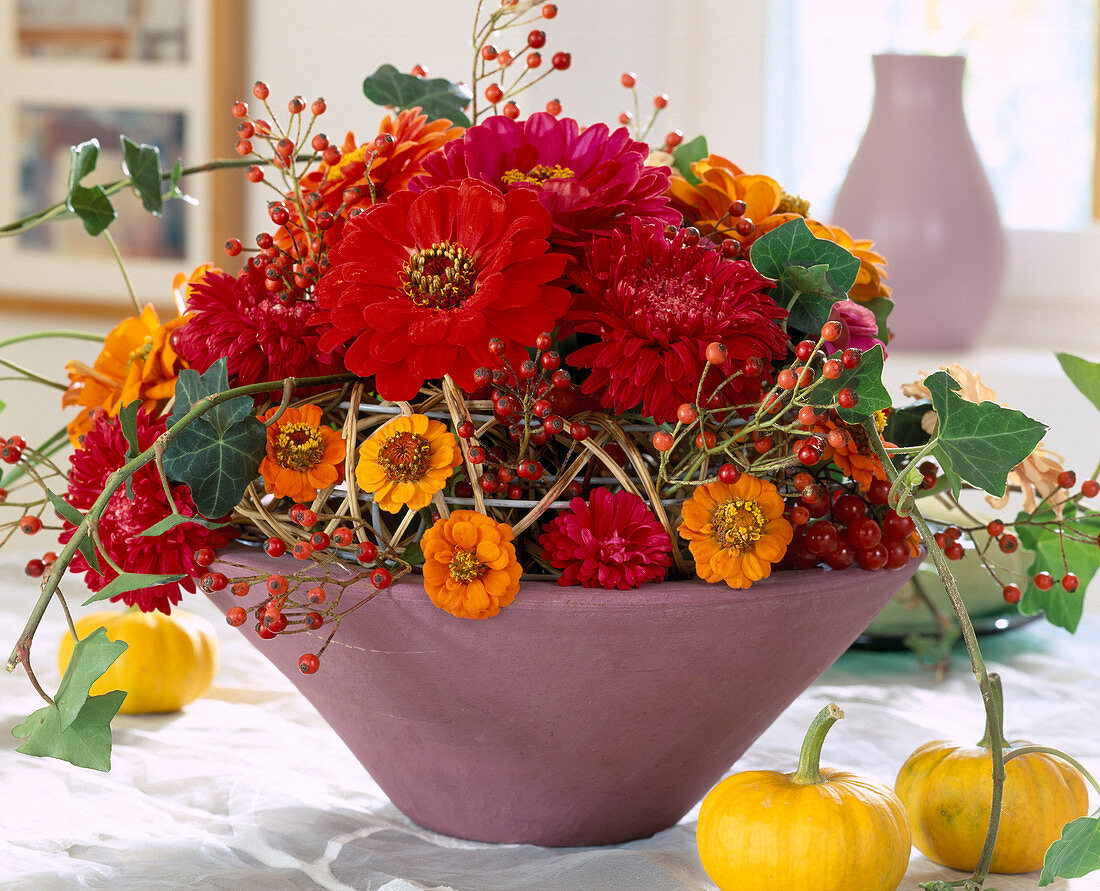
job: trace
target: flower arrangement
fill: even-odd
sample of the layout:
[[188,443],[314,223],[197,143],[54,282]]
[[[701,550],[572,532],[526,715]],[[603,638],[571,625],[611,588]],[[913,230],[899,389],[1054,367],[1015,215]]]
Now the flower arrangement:
[[[239,162],[248,181],[273,189],[269,232],[225,245],[239,272],[204,266],[172,283],[179,315],[165,321],[148,305],[112,329],[93,367],[70,361],[63,406],[77,409],[63,434],[36,448],[14,434],[3,439],[0,499],[19,516],[0,529],[38,534],[56,511],[58,546],[26,566],[44,588],[8,665],[22,664],[37,688],[29,656],[34,630],[65,574],[80,574],[93,596],[168,614],[185,593],[229,588],[242,599],[226,618],[264,638],[326,628],[330,641],[344,616],[406,576],[454,620],[491,620],[521,596],[527,578],[617,591],[689,577],[742,590],[787,569],[888,572],[919,558],[921,538],[952,587],[946,561],[962,557],[962,535],[986,531],[1005,553],[1025,542],[1038,556],[1027,581],[1004,578],[988,548],[977,556],[1003,584],[1005,600],[1071,628],[1097,564],[1097,514],[1082,503],[1100,490],[1094,478],[1080,484],[1039,445],[1045,426],[994,402],[970,371],[937,371],[907,390],[919,402],[895,407],[880,380],[890,338],[886,261],[869,241],[811,217],[809,203],[672,130],[655,149],[644,140],[668,97],[658,96],[646,127],[625,112],[617,129],[563,117],[560,101],[523,118],[514,97],[535,80],[571,65],[562,51],[543,64],[544,30],[530,30],[523,54],[497,50],[491,40],[556,16],[556,6],[510,0],[475,21],[475,77],[468,87],[384,66],[364,82],[367,98],[391,108],[374,135],[337,144],[317,131],[326,103],[293,97],[281,122],[262,82],[253,91],[262,112],[237,102]],[[119,650],[99,631],[81,640],[57,698],[17,729],[30,751],[82,763],[83,746],[109,750],[112,711],[87,692]],[[1029,496],[1018,519],[931,532],[917,507],[920,497],[958,498],[966,486],[1003,499],[1010,481]],[[125,142],[128,185],[153,205],[179,194],[182,166],[162,173],[158,150]],[[96,235],[110,224],[108,191],[78,184],[95,165],[97,146],[73,147],[74,178],[64,206]],[[217,552],[234,539],[253,542],[287,567],[265,575],[231,574]],[[1082,390],[1096,394],[1100,365],[1065,355],[1062,365]],[[306,674],[323,671],[325,643],[298,662]],[[96,712],[77,725],[54,718],[59,708]],[[35,214],[0,231],[17,235],[48,218]],[[372,593],[354,602],[347,589],[366,580]],[[66,444],[75,448],[67,467],[54,457]]]

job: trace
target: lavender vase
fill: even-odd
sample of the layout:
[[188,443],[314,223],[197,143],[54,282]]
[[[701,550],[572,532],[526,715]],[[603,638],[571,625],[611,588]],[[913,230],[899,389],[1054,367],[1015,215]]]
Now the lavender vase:
[[[560,587],[551,583],[525,583],[512,605],[489,621],[457,619],[430,604],[419,577],[405,579],[346,617],[314,675],[303,676],[296,666],[301,653],[317,651],[328,629],[260,640],[251,621],[240,629],[308,698],[399,809],[421,826],[448,835],[482,841],[560,846],[612,844],[651,835],[678,822],[793,700],[841,654],[916,569],[916,559],[900,571],[816,570],[779,573],[745,591],[693,581],[651,585],[628,591]],[[256,550],[237,546],[221,551],[219,569],[232,578],[286,567]],[[226,590],[210,596],[222,610],[241,602]],[[345,593],[345,608],[370,590],[352,587]]]
[[871,238],[885,257],[896,306],[889,319],[896,346],[906,350],[964,348],[973,345],[995,305],[1003,273],[1005,245],[997,205],[965,120],[962,89],[966,58],[959,56],[884,54],[874,56],[875,96],[869,124],[838,194],[831,220],[857,237]]

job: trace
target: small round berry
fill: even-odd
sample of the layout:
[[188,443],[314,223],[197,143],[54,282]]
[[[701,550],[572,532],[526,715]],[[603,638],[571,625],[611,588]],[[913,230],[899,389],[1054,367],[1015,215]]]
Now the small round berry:
[[856,560],[863,569],[872,571],[884,568],[889,558],[889,555],[885,546],[880,542],[868,548],[855,548],[855,554]]
[[485,449],[480,446],[473,446],[468,449],[467,454],[468,460],[473,464],[477,465],[481,464],[486,460],[487,454]]
[[658,109],[663,109],[667,107],[669,99],[667,94],[662,93],[654,97],[653,102],[654,106]]
[[423,78],[427,76],[428,70],[423,65],[417,64],[412,67],[410,72],[414,77]]
[[810,514],[808,509],[801,505],[795,505],[790,512],[790,519],[791,523],[797,526],[801,526],[807,524],[810,519]]
[[1005,602],[1011,605],[1019,603],[1022,597],[1022,592],[1019,586],[1015,584],[1008,584],[1003,587],[1002,596]]
[[250,140],[241,139],[236,144],[235,149],[238,154],[242,156],[246,156],[252,153],[253,149],[253,146]]
[[705,352],[705,357],[708,363],[715,365],[722,365],[727,361],[728,355],[728,351],[725,345],[720,342],[712,342],[707,345]]
[[504,104],[502,111],[503,114],[510,119],[515,120],[519,117],[521,112],[518,104],[511,100],[510,100]]
[[238,597],[244,597],[250,592],[250,584],[246,581],[237,581],[231,586],[231,590],[234,595]]
[[565,70],[569,68],[571,64],[571,54],[566,52],[558,52],[553,55],[551,62],[554,69],[561,70]]
[[742,362],[742,373],[749,377],[758,377],[764,372],[764,363],[762,358],[758,357],[749,357]]
[[959,540],[962,534],[961,529],[954,525],[950,525],[943,530],[947,538],[953,541]]
[[859,367],[862,360],[862,351],[856,348],[847,348],[841,352],[841,361],[845,368],[852,369]]
[[665,136],[665,144],[670,150],[682,144],[683,140],[683,133],[679,130],[672,130]]
[[633,88],[636,84],[636,75],[632,72],[624,72],[619,79],[624,88]]
[[333,543],[340,547],[345,547],[351,544],[354,539],[354,534],[351,528],[344,526],[339,526],[333,530],[331,538]]
[[497,84],[491,84],[485,88],[484,93],[486,100],[492,104],[497,104],[503,99],[503,89]]
[[861,517],[848,525],[846,536],[850,543],[858,549],[872,548],[880,542],[882,535],[882,529],[876,521],[869,517]]
[[313,549],[311,545],[308,541],[299,541],[294,544],[291,552],[293,557],[300,560],[304,560],[309,559],[312,555]]
[[545,3],[541,8],[540,13],[543,18],[552,19],[557,16],[558,10],[557,4],[552,3]]
[[1081,492],[1084,497],[1089,498],[1093,498],[1100,494],[1100,483],[1096,480],[1091,479],[1081,483]]
[[885,480],[873,479],[867,494],[867,499],[871,504],[880,505],[886,505],[890,488],[890,483]]
[[590,425],[584,422],[571,422],[569,433],[572,439],[579,442],[586,440],[592,435],[592,429]]
[[269,85],[262,81],[255,81],[253,88],[253,93],[256,98],[261,100],[266,100],[270,93]]
[[305,109],[306,105],[304,98],[300,96],[296,96],[288,101],[288,109],[291,114],[299,114]]
[[720,481],[728,485],[732,485],[736,483],[741,476],[741,472],[736,466],[731,463],[724,463],[719,467],[717,476]]
[[298,519],[298,523],[304,528],[310,528],[318,522],[317,514],[312,510],[304,508],[299,512]]
[[199,580],[200,586],[204,592],[210,593],[222,590],[228,585],[228,578],[221,572],[205,573]]
[[239,255],[243,249],[243,246],[241,242],[238,238],[231,238],[225,241],[224,246],[225,253],[231,257]]
[[628,111],[621,111],[617,117],[618,123],[624,126],[628,126],[633,119],[632,113]]
[[1015,535],[1009,534],[1003,534],[998,542],[1000,550],[1004,553],[1013,553],[1017,550],[1019,545],[1018,540]]
[[715,433],[709,430],[696,435],[694,442],[697,449],[711,449],[715,447],[717,441]]
[[236,606],[229,609],[226,614],[226,621],[230,626],[237,627],[243,625],[247,618],[247,613],[245,609],[239,606]]
[[323,588],[318,586],[315,586],[308,591],[308,598],[309,602],[314,605],[318,605],[324,602],[326,598],[326,594]]
[[1073,593],[1078,589],[1079,584],[1079,580],[1077,575],[1071,572],[1067,572],[1060,581],[1061,585],[1066,592]]
[[990,537],[997,538],[1002,535],[1005,527],[1003,521],[997,519],[989,521],[985,529]]
[[488,341],[487,348],[490,354],[498,357],[503,355],[506,349],[506,343],[502,338],[494,337]]
[[21,532],[28,535],[33,535],[40,531],[42,527],[42,521],[38,516],[32,515],[26,515],[19,521],[19,527]]
[[844,369],[842,363],[835,359],[829,359],[824,364],[822,370],[823,377],[829,380],[834,380],[840,377]]
[[264,544],[264,549],[267,554],[272,557],[280,557],[286,552],[286,543],[280,538],[272,536],[268,538]]
[[356,555],[359,562],[364,564],[368,564],[372,563],[376,560],[378,551],[375,544],[368,541],[360,542],[357,548]]
[[658,430],[653,434],[652,441],[654,448],[662,452],[668,452],[673,446],[674,440],[672,435],[666,431]]
[[236,101],[231,108],[231,112],[235,118],[243,118],[247,116],[248,112],[248,105],[242,101]]
[[381,566],[374,569],[370,576],[370,581],[373,586],[378,589],[386,589],[392,582],[392,573],[386,568]]
[[1064,470],[1058,474],[1057,480],[1059,487],[1066,489],[1071,489],[1076,483],[1076,475],[1074,471],[1070,470]]
[[1042,571],[1034,576],[1033,581],[1034,585],[1040,590],[1045,591],[1050,589],[1053,585],[1054,578],[1048,571]]
[[313,674],[319,669],[319,659],[315,654],[307,653],[300,656],[298,663],[299,670],[304,674]]
[[840,390],[837,397],[838,405],[842,408],[852,408],[858,403],[858,395],[850,388],[845,387]]
[[323,551],[327,549],[331,542],[330,535],[323,531],[317,531],[312,534],[309,540],[311,545],[315,551]]
[[836,342],[841,337],[843,329],[840,322],[835,320],[830,320],[823,325],[820,332],[822,340],[829,343]]
[[807,340],[802,340],[795,346],[795,355],[800,361],[805,362],[809,360],[814,353],[816,345],[813,341]]
[[29,559],[24,568],[25,574],[33,578],[39,578],[45,573],[46,565],[44,561],[40,559]]
[[820,520],[807,527],[804,539],[807,549],[813,554],[820,557],[824,557],[835,552],[840,542],[840,535],[834,524],[826,520]]
[[265,583],[265,587],[269,594],[276,596],[286,593],[289,588],[289,583],[285,576],[278,574],[270,575]]
[[547,37],[545,31],[534,29],[527,36],[526,42],[528,47],[535,49],[541,48],[545,45]]
[[695,407],[689,403],[682,403],[677,410],[677,417],[680,422],[688,425],[694,423],[698,417],[698,413]]
[[193,557],[196,564],[202,567],[208,567],[215,562],[216,556],[214,550],[208,547],[200,547],[194,551]]
[[742,217],[735,225],[735,231],[743,237],[747,237],[753,234],[755,230],[755,224],[753,220],[747,217]]
[[486,61],[491,61],[497,57],[498,53],[497,49],[493,46],[488,44],[483,46],[480,52],[481,58]]
[[556,117],[562,113],[562,106],[559,100],[555,98],[548,101],[545,108],[548,113]]
[[777,384],[784,389],[789,390],[793,390],[797,384],[797,380],[793,372],[789,369],[782,369],[778,374],[776,378]]

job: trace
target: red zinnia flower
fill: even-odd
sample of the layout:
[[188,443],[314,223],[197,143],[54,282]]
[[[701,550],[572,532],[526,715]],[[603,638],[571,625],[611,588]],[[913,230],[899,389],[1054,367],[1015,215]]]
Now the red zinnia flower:
[[[584,291],[577,309],[564,320],[563,329],[599,336],[600,342],[580,348],[569,355],[572,363],[592,369],[582,388],[585,393],[598,394],[603,405],[617,413],[638,407],[658,424],[675,420],[679,404],[694,402],[709,342],[721,342],[727,348],[728,360],[711,373],[709,380],[713,387],[732,374],[748,357],[781,358],[787,350],[787,338],[776,322],[787,314],[767,296],[771,283],[759,275],[748,262],[723,259],[719,252],[700,244],[689,247],[682,230],[669,241],[661,225],[635,220],[630,232],[596,242],[588,252],[588,269],[577,274]],[[730,406],[749,404],[760,397],[759,379],[739,375],[719,391],[718,398]]]
[[538,112],[520,123],[498,114],[467,130],[463,137],[423,160],[425,174],[414,178],[409,186],[414,192],[449,181],[472,177],[509,191],[522,189],[534,193],[551,214],[554,228],[550,239],[555,246],[581,249],[592,236],[627,228],[631,219],[638,216],[656,218],[665,223],[679,223],[681,215],[668,205],[669,167],[645,167],[649,149],[644,143],[633,141],[625,127],[612,132],[602,123],[582,129],[575,120]]
[[[153,462],[140,468],[132,477],[133,499],[121,485],[110,498],[99,522],[99,537],[104,550],[124,571],[145,574],[185,575],[181,581],[129,592],[110,598],[147,611],[159,610],[168,614],[181,597],[180,589],[195,592],[193,576],[202,572],[192,559],[195,550],[202,547],[218,548],[234,537],[233,529],[209,529],[196,523],[183,523],[160,535],[144,537],[140,533],[173,513]],[[66,502],[85,513],[105,488],[106,477],[126,464],[127,444],[118,418],[103,418],[84,436],[83,447],[71,456]],[[97,592],[119,576],[101,557],[101,572],[94,571],[78,551],[69,565],[74,572],[85,572],[85,584]],[[136,418],[139,447],[146,450],[165,429],[165,423],[153,423],[142,409]],[[172,498],[179,512],[185,516],[197,515],[188,485],[171,485]],[[58,541],[64,545],[71,539],[76,527],[66,520]]]
[[625,490],[612,494],[606,487],[592,490],[588,503],[579,497],[573,499],[568,510],[545,525],[539,540],[543,548],[543,556],[552,566],[563,571],[557,584],[625,590],[664,577],[666,568],[671,564],[671,539],[641,498]]
[[546,253],[550,216],[529,192],[521,190],[507,194],[472,179],[437,187],[418,194],[398,192],[387,203],[369,208],[348,222],[344,237],[330,252],[331,265],[314,292],[320,309],[313,321],[326,327],[319,341],[322,349],[333,349],[353,337],[344,360],[348,370],[362,376],[374,375],[377,392],[386,400],[412,400],[426,381],[449,373],[462,388],[474,390],[473,370],[493,363],[487,344],[495,336],[506,341],[505,357],[518,364],[527,358],[525,346],[534,342],[538,333],[552,329],[569,304],[566,290],[547,284],[560,277],[566,257]]
[[229,382],[234,386],[281,380],[288,377],[309,377],[343,372],[339,357],[318,347],[319,333],[307,323],[315,308],[312,303],[304,301],[282,302],[265,290],[262,273],[245,269],[235,278],[219,271],[212,271],[188,288],[189,321],[173,335],[172,345],[192,368],[204,373],[218,358],[226,357]]

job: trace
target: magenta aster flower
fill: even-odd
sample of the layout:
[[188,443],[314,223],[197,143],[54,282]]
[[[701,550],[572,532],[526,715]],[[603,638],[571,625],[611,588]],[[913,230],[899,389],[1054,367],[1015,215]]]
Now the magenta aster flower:
[[[133,498],[128,497],[125,486],[120,486],[111,497],[100,519],[99,534],[103,549],[124,571],[144,574],[185,575],[179,582],[132,591],[112,598],[145,611],[159,610],[168,614],[181,597],[180,588],[194,593],[195,587],[192,576],[202,572],[194,562],[194,551],[202,547],[218,548],[234,537],[233,529],[209,529],[196,523],[183,523],[158,536],[143,537],[140,533],[169,516],[172,512],[154,464],[150,462],[137,471],[132,478]],[[99,418],[85,436],[82,447],[71,456],[66,501],[84,513],[91,507],[104,489],[107,477],[126,463],[127,444],[118,418]],[[101,573],[93,570],[78,551],[69,565],[74,572],[85,572],[85,582],[92,591],[98,591],[118,577],[118,573],[100,557]],[[143,451],[165,430],[165,424],[153,422],[140,410],[137,418],[138,444]],[[197,515],[189,487],[177,484],[170,487],[178,512],[188,517]],[[58,541],[63,545],[70,540],[76,527],[66,520]]]
[[664,577],[666,569],[671,563],[671,539],[641,498],[627,491],[612,493],[606,488],[593,489],[588,504],[580,497],[572,499],[569,509],[545,525],[539,540],[543,548],[543,557],[554,567],[562,571],[557,584],[627,590]]
[[219,358],[226,357],[229,382],[234,386],[299,377],[320,376],[344,371],[338,353],[321,350],[318,346],[320,333],[306,323],[317,307],[310,301],[283,302],[266,291],[262,274],[246,268],[235,278],[219,271],[207,272],[201,281],[189,285],[187,303],[191,319],[173,335],[172,345],[191,368],[204,372]]
[[[634,219],[628,233],[616,233],[591,245],[587,266],[575,276],[583,291],[562,323],[564,332],[596,335],[600,341],[570,353],[570,363],[592,370],[582,387],[583,392],[597,395],[604,406],[617,413],[638,408],[658,424],[673,421],[680,403],[694,403],[699,380],[707,365],[705,355],[709,342],[720,342],[726,347],[728,359],[722,366],[711,366],[709,381],[714,387],[734,373],[747,357],[760,357],[767,361],[785,356],[788,340],[776,321],[787,315],[768,295],[771,284],[744,261],[729,260],[704,244],[688,245],[682,230],[669,240],[660,224]],[[759,378],[738,375],[720,390],[718,399],[730,406],[750,404],[760,397]]]
[[573,249],[583,248],[591,237],[626,228],[634,217],[651,217],[666,223],[679,223],[680,215],[669,206],[667,193],[671,174],[667,167],[644,167],[648,145],[632,140],[625,127],[612,131],[602,123],[582,129],[575,120],[539,112],[519,123],[499,114],[467,130],[462,138],[453,141],[423,160],[424,173],[409,183],[415,193],[442,183],[472,177],[506,190],[525,189],[533,191],[552,216],[551,245]]

